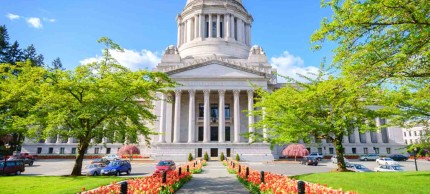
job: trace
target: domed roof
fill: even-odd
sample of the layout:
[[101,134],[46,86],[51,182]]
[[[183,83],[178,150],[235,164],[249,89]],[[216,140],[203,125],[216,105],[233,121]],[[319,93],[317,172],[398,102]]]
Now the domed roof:
[[[187,0],[187,4],[186,2],[187,5],[192,2],[196,0]],[[235,1],[242,4],[242,0],[233,0]]]

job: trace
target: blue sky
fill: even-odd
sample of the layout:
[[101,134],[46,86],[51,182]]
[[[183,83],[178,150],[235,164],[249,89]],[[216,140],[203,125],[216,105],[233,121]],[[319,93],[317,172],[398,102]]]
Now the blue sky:
[[[102,47],[95,41],[103,36],[109,37],[126,49],[126,53],[119,57],[119,61],[132,69],[143,68],[151,69],[156,65],[164,50],[170,44],[176,45],[177,31],[175,17],[184,7],[187,0],[68,0],[31,0],[0,0],[0,25],[6,25],[11,41],[18,40],[22,48],[30,44],[34,44],[39,53],[45,55],[45,63],[50,64],[54,58],[60,57],[66,69],[73,69],[83,61],[100,56]],[[311,51],[310,36],[318,28],[323,17],[330,17],[332,10],[320,8],[320,0],[243,0],[244,5],[254,18],[252,33],[252,44],[257,44],[263,47],[269,60],[283,74],[292,75],[296,72],[313,71],[318,67],[324,56],[330,61],[333,44],[327,45],[323,50],[315,52]]]

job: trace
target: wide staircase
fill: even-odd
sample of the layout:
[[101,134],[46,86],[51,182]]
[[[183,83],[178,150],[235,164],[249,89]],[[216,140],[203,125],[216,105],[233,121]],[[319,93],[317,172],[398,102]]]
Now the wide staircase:
[[204,167],[201,174],[194,174],[190,182],[186,183],[177,193],[179,194],[186,193],[203,193],[201,194],[212,193],[216,194],[223,193],[250,193],[237,179],[235,174],[229,174],[225,166],[223,166],[221,162],[217,161],[212,162],[207,162],[207,166]]

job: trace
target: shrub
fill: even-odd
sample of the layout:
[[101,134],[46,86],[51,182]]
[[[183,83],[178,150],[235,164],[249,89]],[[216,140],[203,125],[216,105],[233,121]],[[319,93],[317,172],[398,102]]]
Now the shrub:
[[225,159],[224,153],[222,152],[221,151],[220,160],[220,161],[224,161]]
[[209,159],[209,157],[206,151],[204,155],[204,160],[208,161]]
[[236,154],[236,161],[240,161],[240,158],[238,154]]
[[125,145],[121,147],[118,152],[119,155],[130,155],[139,154],[140,156],[140,151],[138,147],[134,145]]
[[193,157],[191,153],[189,153],[188,157],[188,161],[192,161],[193,159]]

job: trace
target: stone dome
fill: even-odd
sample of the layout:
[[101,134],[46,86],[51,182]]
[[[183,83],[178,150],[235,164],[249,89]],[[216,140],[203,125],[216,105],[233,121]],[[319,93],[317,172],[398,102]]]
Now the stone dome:
[[[197,0],[187,0],[187,4],[186,2],[187,5],[192,2]],[[235,1],[242,4],[242,0],[233,0]],[[220,0],[222,1],[224,0]]]

